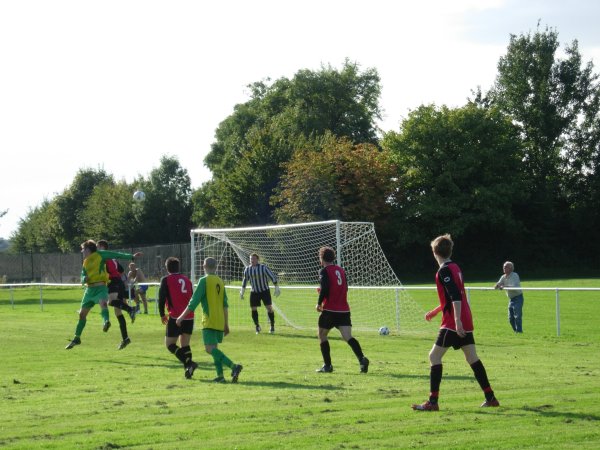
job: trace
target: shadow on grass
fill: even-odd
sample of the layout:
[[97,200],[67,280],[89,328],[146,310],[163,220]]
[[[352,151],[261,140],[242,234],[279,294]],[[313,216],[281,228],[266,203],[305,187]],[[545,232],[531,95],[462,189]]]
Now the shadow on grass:
[[527,406],[520,408],[525,411],[536,413],[544,417],[555,418],[561,418],[567,420],[565,421],[577,420],[600,421],[600,415],[587,413],[576,413],[556,411],[553,410],[554,406],[545,404],[547,405],[533,406]]
[[[94,360],[93,362],[101,364],[110,364],[126,366],[149,367],[160,367],[177,369],[181,369],[183,368],[182,364],[175,359],[171,360],[168,360],[164,358],[156,358],[137,356],[134,362],[129,361],[103,360]],[[199,369],[213,370],[215,365],[211,362],[200,362],[196,361]],[[149,359],[153,361],[152,363],[140,363],[138,359]]]
[[[389,375],[393,378],[406,379],[418,379],[429,380],[430,378],[429,374],[425,373],[421,375],[405,374],[393,374]],[[475,380],[474,376],[468,376],[448,375],[444,375],[442,380]]]
[[[321,390],[328,391],[343,390],[343,388],[338,386],[328,384],[326,385],[311,385],[307,384],[293,383],[276,381],[256,381],[244,379],[240,379],[239,385],[265,387],[277,389],[289,389],[312,390]],[[207,383],[214,384],[212,380],[201,380],[201,383]],[[227,384],[231,384],[228,379]]]

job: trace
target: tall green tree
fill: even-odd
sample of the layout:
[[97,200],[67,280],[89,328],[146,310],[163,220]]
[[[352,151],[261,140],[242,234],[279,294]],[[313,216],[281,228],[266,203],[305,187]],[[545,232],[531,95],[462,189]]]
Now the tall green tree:
[[181,166],[178,159],[172,156],[162,156],[160,162],[160,166],[152,170],[148,178],[135,181],[136,187],[144,191],[146,195],[145,200],[139,204],[133,204],[133,220],[137,221],[140,225],[136,232],[133,243],[142,244],[150,244],[170,242],[185,242],[189,240],[189,233],[192,225],[191,220],[192,210],[191,203],[192,193],[190,177],[186,169]]
[[594,74],[592,62],[583,64],[576,40],[565,46],[562,58],[557,55],[559,45],[557,30],[547,28],[541,32],[539,27],[532,33],[511,36],[507,52],[499,61],[496,83],[488,95],[491,103],[512,118],[519,129],[524,146],[524,157],[523,162],[528,182],[527,190],[531,193],[531,199],[523,215],[528,224],[530,238],[539,241],[538,245],[548,245],[566,236],[578,234],[571,223],[573,209],[580,207],[579,214],[585,214],[595,199],[600,198],[597,189],[598,168],[599,114],[600,109],[598,75]]
[[60,194],[54,198],[52,202],[56,210],[56,219],[58,228],[55,237],[61,251],[72,251],[78,249],[81,242],[89,238],[85,233],[82,215],[86,208],[86,203],[96,187],[105,182],[114,183],[113,177],[105,172],[104,169],[80,169],[75,176],[71,185]]
[[308,147],[296,151],[290,161],[285,164],[285,172],[276,193],[271,200],[276,207],[275,216],[278,222],[284,223],[338,219],[348,221],[371,221],[383,225],[387,220],[392,208],[397,187],[394,178],[397,173],[389,151],[382,150],[372,144],[354,144],[347,138],[338,138],[329,134],[317,142],[313,148]]
[[336,136],[347,137],[353,143],[377,143],[376,119],[380,118],[381,112],[378,104],[380,92],[379,77],[375,69],[360,70],[358,64],[346,61],[340,70],[327,66],[318,71],[301,70],[292,79],[282,78],[269,85],[266,81],[251,84],[251,99],[247,102],[236,106],[233,113],[220,124],[216,132],[216,140],[204,162],[213,174],[213,181],[201,189],[203,201],[210,201],[212,205],[195,204],[194,217],[206,225],[234,225],[267,223],[273,220],[273,207],[269,202],[283,172],[282,164],[290,160],[295,150],[302,147],[305,142],[329,132]]
[[[403,254],[413,245],[422,249],[422,243],[430,241],[434,236],[448,232],[458,239],[469,235],[469,244],[460,246],[464,253],[468,245],[474,249],[479,245],[497,241],[498,236],[520,230],[520,220],[515,215],[515,206],[526,199],[522,198],[523,176],[521,169],[522,150],[517,128],[498,110],[491,108],[481,108],[471,103],[461,108],[451,109],[446,107],[422,106],[411,112],[407,119],[402,122],[400,132],[390,132],[385,135],[381,145],[394,155],[400,187],[394,220],[397,230],[397,245],[404,248]],[[492,232],[499,233],[493,241],[488,237]]]
[[88,238],[108,240],[113,248],[135,242],[136,232],[139,228],[133,214],[134,202],[132,198],[133,188],[124,181],[116,183],[109,179],[97,185],[86,201],[86,206],[81,215],[84,233]]
[[26,252],[45,253],[62,251],[59,240],[60,234],[60,230],[57,211],[55,202],[45,199],[42,204],[34,208],[30,209],[25,218],[20,221],[18,228],[11,237],[11,252]]

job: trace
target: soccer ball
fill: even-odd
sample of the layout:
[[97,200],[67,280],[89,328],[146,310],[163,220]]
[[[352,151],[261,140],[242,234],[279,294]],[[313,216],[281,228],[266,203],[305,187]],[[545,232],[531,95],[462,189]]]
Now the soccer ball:
[[138,202],[141,202],[145,200],[145,193],[142,191],[138,191],[135,191],[133,195],[133,199]]
[[387,326],[383,326],[379,328],[379,334],[382,335],[389,335],[390,331],[388,327]]

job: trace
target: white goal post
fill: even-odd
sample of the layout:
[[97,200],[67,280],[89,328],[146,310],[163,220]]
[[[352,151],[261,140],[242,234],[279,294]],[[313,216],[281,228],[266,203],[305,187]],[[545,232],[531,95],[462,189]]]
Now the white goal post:
[[278,275],[281,292],[280,298],[274,299],[274,306],[281,319],[290,326],[301,329],[315,328],[317,320],[316,306],[319,269],[318,249],[324,245],[336,249],[337,263],[345,269],[349,286],[348,300],[351,308],[353,328],[365,330],[375,330],[384,325],[395,331],[415,331],[427,328],[423,321],[424,310],[411,298],[390,266],[379,244],[372,222],[345,222],[333,220],[328,221],[285,225],[214,229],[208,228],[191,230],[191,276],[194,283],[202,276],[202,263],[205,258],[212,257],[218,261],[217,274],[223,279],[228,289],[230,320],[233,324],[251,324],[248,300],[241,302],[238,295],[244,268],[249,262],[249,255],[254,253]]

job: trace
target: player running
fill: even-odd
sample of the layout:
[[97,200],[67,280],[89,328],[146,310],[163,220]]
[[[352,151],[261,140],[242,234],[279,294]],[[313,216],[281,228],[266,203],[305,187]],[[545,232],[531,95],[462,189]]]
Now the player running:
[[331,247],[322,247],[319,251],[320,262],[323,267],[319,272],[320,281],[319,296],[316,310],[320,312],[318,323],[318,333],[324,364],[317,372],[329,373],[333,371],[330,353],[330,346],[327,337],[330,330],[334,327],[338,328],[343,338],[352,349],[358,360],[361,373],[368,373],[369,360],[364,356],[360,344],[351,334],[352,329],[350,308],[347,299],[348,286],[344,269],[335,264],[336,253]]
[[200,304],[202,308],[202,334],[206,352],[212,356],[216,370],[217,376],[213,381],[219,383],[224,383],[223,364],[232,369],[231,382],[236,383],[243,368],[241,364],[234,364],[222,351],[218,349],[218,345],[229,332],[227,296],[223,280],[215,274],[217,263],[215,259],[209,257],[204,260],[203,267],[206,275],[200,279],[191,299],[188,305],[177,319],[176,323],[179,327],[187,317]]
[[440,305],[433,310],[426,313],[425,319],[429,321],[442,311],[442,321],[438,337],[429,354],[431,367],[430,372],[430,399],[422,404],[413,404],[412,409],[419,411],[439,411],[438,399],[440,386],[442,378],[442,358],[449,348],[462,349],[467,361],[470,365],[479,384],[485,395],[485,400],[481,407],[498,407],[499,403],[491,387],[483,364],[477,355],[473,333],[473,322],[471,313],[464,289],[463,278],[461,270],[457,264],[450,260],[453,248],[453,243],[450,234],[436,237],[431,243],[433,255],[439,265],[439,269],[436,274],[436,282]]
[[[162,278],[160,283],[158,300],[159,311],[162,322],[166,327],[165,346],[183,364],[185,378],[190,379],[198,366],[192,359],[192,352],[190,344],[194,326],[194,313],[192,312],[178,325],[175,321],[186,308],[193,293],[193,287],[189,278],[180,273],[180,260],[174,257],[168,257],[165,263],[168,275]],[[165,305],[167,306],[168,317],[165,313]],[[178,338],[181,347],[176,346]]]

